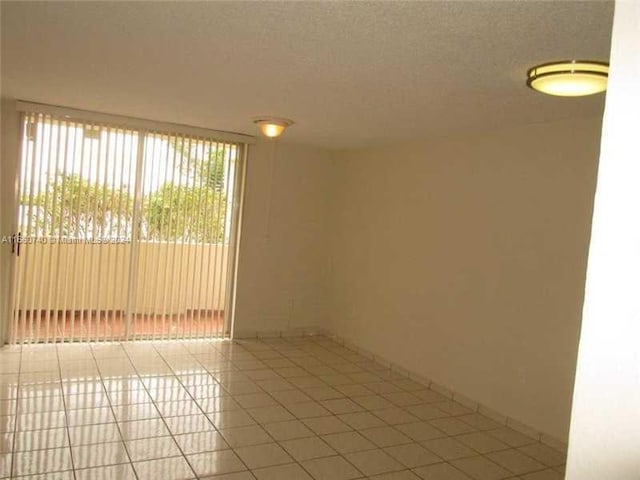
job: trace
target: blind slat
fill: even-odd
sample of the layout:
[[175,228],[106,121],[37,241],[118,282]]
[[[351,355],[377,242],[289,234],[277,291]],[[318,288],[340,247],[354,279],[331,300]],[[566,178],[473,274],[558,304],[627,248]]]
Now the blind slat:
[[11,329],[13,342],[91,341],[124,340],[139,338],[192,338],[225,334],[223,317],[228,317],[228,295],[233,287],[230,280],[229,249],[234,240],[233,206],[242,194],[236,184],[241,144],[210,137],[206,138],[161,130],[139,130],[98,122],[95,116],[87,119],[60,117],[49,113],[23,112],[19,186],[19,229],[27,240],[42,242],[22,246],[24,254],[17,258],[14,276],[13,320]]

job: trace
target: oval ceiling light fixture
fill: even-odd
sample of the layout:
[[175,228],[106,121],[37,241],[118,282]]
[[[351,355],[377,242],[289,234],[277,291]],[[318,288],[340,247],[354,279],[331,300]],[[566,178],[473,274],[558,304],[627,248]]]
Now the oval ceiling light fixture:
[[254,118],[254,123],[258,125],[262,134],[269,138],[276,138],[280,136],[284,131],[288,127],[294,123],[293,121],[288,119],[275,117],[270,117],[265,116],[261,117]]
[[609,64],[605,62],[586,60],[568,60],[542,64],[530,68],[527,73],[527,85],[534,90],[547,94],[557,96],[574,97],[591,95],[605,91],[607,87]]

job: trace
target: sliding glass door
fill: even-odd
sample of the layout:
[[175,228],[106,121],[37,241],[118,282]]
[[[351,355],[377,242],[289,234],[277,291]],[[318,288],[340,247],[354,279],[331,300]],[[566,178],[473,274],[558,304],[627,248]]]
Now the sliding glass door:
[[82,120],[79,115],[26,112],[22,116],[21,153],[17,223],[14,250],[13,318],[10,338],[14,342],[90,341],[135,339],[216,337],[228,335],[237,230],[245,147],[243,143],[216,140],[213,136],[174,133],[160,129],[128,127],[114,122]]
[[207,139],[168,135],[149,131],[145,136],[145,145],[137,212],[139,212],[138,248],[133,254],[131,281],[133,285],[130,310],[135,324],[134,333],[137,338],[185,338],[219,336],[225,333],[225,305],[229,304],[227,296],[230,252],[233,242],[233,209],[238,173],[240,146]]

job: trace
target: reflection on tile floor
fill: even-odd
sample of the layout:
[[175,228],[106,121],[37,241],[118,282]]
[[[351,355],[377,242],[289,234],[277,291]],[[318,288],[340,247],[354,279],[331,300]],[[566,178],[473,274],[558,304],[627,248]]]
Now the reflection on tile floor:
[[0,350],[0,478],[154,480],[209,478],[221,480],[326,480],[369,479],[490,480],[498,479],[555,480],[563,478],[565,455],[501,425],[321,336],[301,338],[230,341],[188,341],[111,344],[72,344],[5,347]]

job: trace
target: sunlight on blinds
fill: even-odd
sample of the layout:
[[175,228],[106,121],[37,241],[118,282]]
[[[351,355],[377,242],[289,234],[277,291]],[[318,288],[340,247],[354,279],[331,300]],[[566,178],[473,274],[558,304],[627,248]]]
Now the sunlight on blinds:
[[243,164],[244,144],[157,130],[129,128],[114,124],[83,121],[50,114],[25,112],[22,121],[18,214],[19,248],[14,270],[12,340],[17,342],[90,341],[142,338],[188,338],[227,335],[226,312],[229,306],[230,263],[235,255],[235,214],[241,195],[239,185]]

